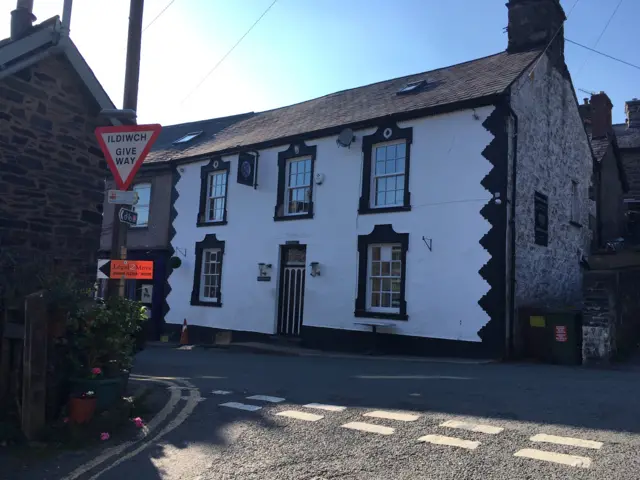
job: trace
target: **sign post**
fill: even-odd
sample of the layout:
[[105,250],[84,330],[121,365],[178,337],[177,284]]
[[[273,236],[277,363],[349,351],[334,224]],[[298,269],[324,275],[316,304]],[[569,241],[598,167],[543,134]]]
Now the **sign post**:
[[[126,260],[126,233],[127,225],[135,225],[137,221],[137,212],[124,208],[116,208],[117,204],[134,205],[137,201],[137,193],[128,191],[136,174],[160,132],[161,126],[157,124],[149,125],[133,125],[98,127],[95,132],[99,144],[114,178],[118,190],[108,192],[108,203],[114,204],[114,215],[112,225],[113,238],[111,256],[112,260]],[[118,295],[124,297],[124,275],[118,282]],[[116,283],[111,283],[107,294],[113,297],[116,293]]]

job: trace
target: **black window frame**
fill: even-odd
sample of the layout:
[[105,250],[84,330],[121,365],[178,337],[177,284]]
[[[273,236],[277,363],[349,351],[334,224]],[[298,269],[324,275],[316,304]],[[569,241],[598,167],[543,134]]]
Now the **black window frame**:
[[[411,195],[409,189],[410,170],[411,160],[411,149],[413,133],[413,127],[399,128],[395,122],[390,122],[380,125],[377,130],[373,134],[363,137],[362,147],[363,155],[362,182],[362,188],[358,211],[359,214],[370,214],[409,211],[411,210]],[[406,149],[405,166],[404,192],[403,205],[384,207],[377,207],[373,206],[371,191],[373,178],[373,148],[378,144],[394,142],[394,141],[404,140]]]
[[[224,272],[223,267],[223,263],[225,248],[225,241],[218,239],[215,233],[211,234],[207,234],[202,241],[196,243],[195,248],[195,264],[193,285],[190,304],[198,306],[218,307],[222,307],[222,284]],[[202,258],[204,249],[220,249],[220,267],[218,300],[215,302],[202,301],[200,298],[200,291],[202,276]]]
[[[548,246],[549,236],[549,209],[548,196],[537,191],[534,191],[534,243],[541,246]],[[544,221],[540,220],[544,217]]]
[[[219,157],[214,157],[209,162],[201,168],[201,183],[199,208],[196,226],[200,227],[222,225],[227,225],[228,196],[230,173],[230,161],[224,161]],[[206,219],[208,178],[211,173],[217,173],[226,171],[227,178],[226,180],[225,197],[223,219],[216,221],[207,221]]]
[[[278,153],[278,173],[277,196],[274,212],[274,221],[285,221],[305,219],[312,219],[314,215],[314,182],[315,166],[317,146],[307,146],[303,140],[302,142],[291,143],[288,149]],[[309,212],[302,214],[286,215],[284,211],[285,205],[285,194],[287,178],[287,161],[301,157],[311,157],[310,201]]]
[[[406,298],[406,287],[407,253],[409,249],[409,233],[399,233],[394,230],[392,224],[385,224],[381,225],[376,225],[368,235],[358,235],[358,279],[357,296],[355,302],[355,309],[354,313],[355,317],[364,318],[399,320],[405,321],[408,320]],[[375,312],[367,310],[367,303],[369,256],[369,247],[376,244],[399,244],[401,247],[401,261],[400,302],[399,313]]]

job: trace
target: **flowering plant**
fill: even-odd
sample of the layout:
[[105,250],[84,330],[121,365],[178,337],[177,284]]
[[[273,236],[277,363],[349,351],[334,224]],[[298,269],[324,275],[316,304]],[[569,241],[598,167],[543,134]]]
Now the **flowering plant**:
[[95,367],[91,369],[91,378],[95,378],[101,375],[102,373],[102,372],[101,368],[97,367]]

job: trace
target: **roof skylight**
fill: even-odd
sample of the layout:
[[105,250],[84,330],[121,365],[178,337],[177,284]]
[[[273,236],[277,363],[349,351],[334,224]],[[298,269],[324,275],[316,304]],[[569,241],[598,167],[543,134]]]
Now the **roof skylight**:
[[425,86],[427,82],[426,80],[418,80],[420,81],[411,82],[407,84],[399,90],[398,89],[397,94],[403,94],[415,92],[419,90]]
[[201,134],[202,134],[202,131],[199,131],[195,132],[190,132],[174,141],[173,144],[181,144],[186,143],[192,140]]

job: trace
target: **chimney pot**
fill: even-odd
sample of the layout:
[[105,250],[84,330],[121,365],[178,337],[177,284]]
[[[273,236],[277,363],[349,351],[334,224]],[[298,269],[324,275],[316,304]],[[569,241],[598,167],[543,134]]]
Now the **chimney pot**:
[[640,128],[640,99],[634,98],[630,101],[625,102],[625,111],[627,119],[627,128]]
[[11,26],[10,37],[12,41],[17,40],[26,36],[34,24],[32,23],[37,19],[33,13],[33,0],[17,0],[17,4],[16,9],[11,12]]

